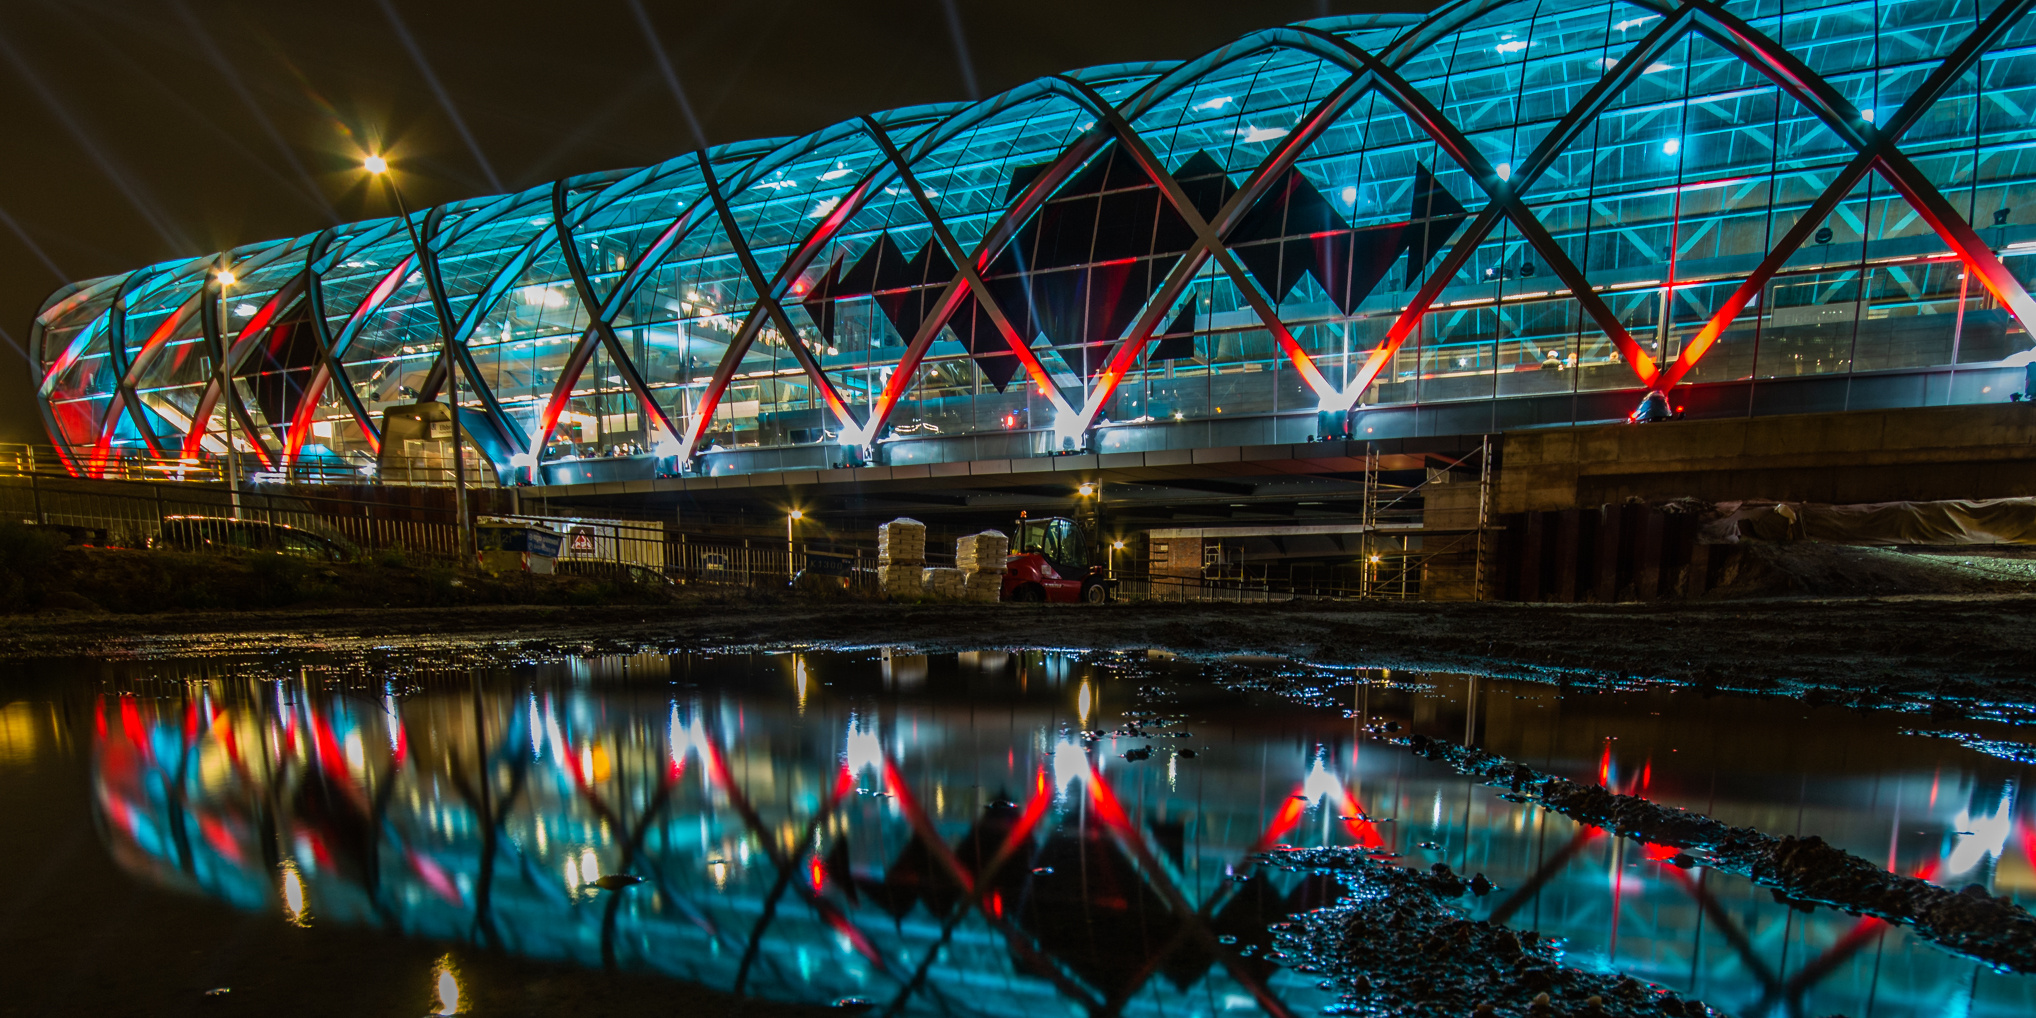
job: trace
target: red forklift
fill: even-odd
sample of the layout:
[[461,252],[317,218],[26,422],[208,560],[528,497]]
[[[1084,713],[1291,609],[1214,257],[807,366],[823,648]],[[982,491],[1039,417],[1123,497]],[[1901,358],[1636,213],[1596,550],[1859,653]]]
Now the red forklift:
[[1064,517],[1028,518],[1022,513],[1016,524],[1001,596],[1003,601],[1107,604],[1118,581],[1108,575],[1107,554],[1100,545],[1100,527],[1092,512],[1081,520]]

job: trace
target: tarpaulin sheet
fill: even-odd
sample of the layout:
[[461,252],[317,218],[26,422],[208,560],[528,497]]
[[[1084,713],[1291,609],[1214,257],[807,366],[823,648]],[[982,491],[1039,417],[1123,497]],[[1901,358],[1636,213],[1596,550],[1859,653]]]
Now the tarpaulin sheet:
[[1795,502],[1772,503],[1724,502],[1714,508],[1719,515],[1705,523],[1700,538],[1704,543],[1735,543],[1743,539],[1774,541],[1811,541],[1850,545],[2036,545],[2036,498],[2007,498],[1986,500],[1957,500],[1836,505]]

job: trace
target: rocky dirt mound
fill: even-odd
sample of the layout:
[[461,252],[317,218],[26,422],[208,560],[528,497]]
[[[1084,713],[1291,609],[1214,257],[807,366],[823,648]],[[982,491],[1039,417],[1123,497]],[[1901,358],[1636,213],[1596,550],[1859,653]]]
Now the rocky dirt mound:
[[[1898,874],[1825,843],[1818,837],[1775,837],[1750,828],[1731,827],[1709,817],[1551,775],[1485,751],[1415,735],[1406,741],[1415,754],[1451,765],[1457,771],[1501,787],[1576,820],[1646,843],[1708,854],[1707,865],[1743,875],[1791,903],[1823,905],[1910,926],[1921,936],[1957,953],[2015,972],[2036,972],[2036,916],[1976,884],[1959,891]],[[1678,854],[1676,865],[1691,866],[1698,860]]]
[[1810,542],[1775,543],[1750,541],[1732,546],[1707,597],[1717,599],[1766,597],[2008,593],[2036,590],[2036,552],[2013,554],[1968,549],[1921,552],[1897,548],[1848,546]]
[[1561,964],[1558,945],[1531,932],[1518,932],[1493,922],[1465,920],[1449,903],[1465,894],[1469,886],[1442,863],[1425,872],[1377,861],[1354,849],[1301,849],[1276,852],[1266,858],[1275,866],[1329,873],[1341,881],[1347,895],[1331,906],[1306,912],[1274,927],[1275,960],[1293,965],[1298,972],[1323,975],[1342,995],[1324,1014],[1390,1015],[1396,1018],[1663,1018],[1701,1018],[1716,1013],[1698,1001],[1626,977],[1588,972]]

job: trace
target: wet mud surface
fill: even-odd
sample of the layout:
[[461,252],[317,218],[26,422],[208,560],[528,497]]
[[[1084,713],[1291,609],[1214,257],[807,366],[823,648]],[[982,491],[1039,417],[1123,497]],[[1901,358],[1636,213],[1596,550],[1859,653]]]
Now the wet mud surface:
[[1685,869],[1700,863],[1741,875],[1773,891],[1782,903],[1824,906],[1907,925],[1942,947],[2001,968],[2024,973],[2036,972],[2036,918],[2009,899],[1995,897],[1977,883],[1958,891],[1892,872],[1810,835],[1776,837],[1751,828],[1730,826],[1706,816],[1550,775],[1491,753],[1416,735],[1405,741],[1414,755],[1439,762],[1576,820],[1646,844],[1702,853],[1701,858],[1678,854],[1673,863]]
[[1089,650],[1161,647],[1189,655],[1278,654],[1326,664],[1445,670],[1544,680],[1630,678],[1674,682],[1709,691],[1794,695],[1807,700],[1960,716],[1986,713],[1994,703],[2036,704],[2036,595],[1998,595],[1614,606],[1396,603],[1265,605],[1233,604],[1118,604],[1100,607],[988,605],[916,606],[866,602],[706,597],[668,607],[505,607],[252,613],[197,613],[148,616],[58,615],[7,618],[0,627],[0,657],[96,656],[122,658],[327,649],[418,648],[457,644],[513,656],[638,648],[896,646],[932,651],[1041,646]]

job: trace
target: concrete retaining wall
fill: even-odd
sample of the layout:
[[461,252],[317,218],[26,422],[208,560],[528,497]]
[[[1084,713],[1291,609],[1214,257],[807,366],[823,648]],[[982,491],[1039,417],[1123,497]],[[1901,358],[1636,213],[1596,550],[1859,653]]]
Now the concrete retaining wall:
[[1635,497],[1656,502],[1690,495],[1710,502],[1749,498],[1847,503],[2036,495],[2036,403],[2028,402],[1716,420],[1687,420],[1644,425],[1619,424],[1507,432],[1496,480],[1494,514],[1563,510],[1621,502]]

